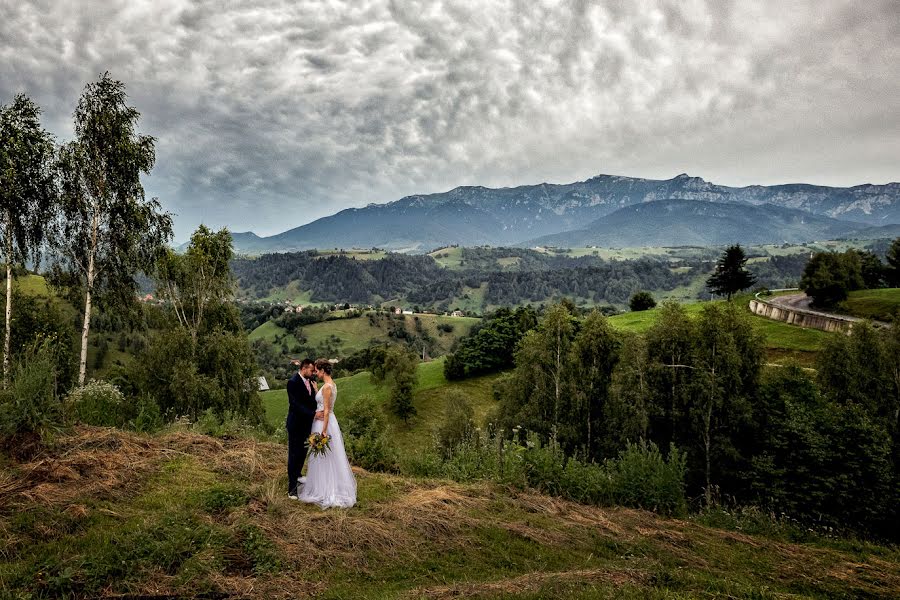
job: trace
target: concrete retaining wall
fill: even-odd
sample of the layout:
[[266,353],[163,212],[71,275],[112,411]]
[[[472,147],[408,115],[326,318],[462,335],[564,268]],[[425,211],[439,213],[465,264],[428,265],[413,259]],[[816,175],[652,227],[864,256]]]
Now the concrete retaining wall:
[[750,301],[749,307],[752,312],[760,316],[804,327],[818,329],[831,332],[838,331],[849,331],[853,325],[853,320],[830,316],[824,314],[789,308],[768,303],[757,298]]

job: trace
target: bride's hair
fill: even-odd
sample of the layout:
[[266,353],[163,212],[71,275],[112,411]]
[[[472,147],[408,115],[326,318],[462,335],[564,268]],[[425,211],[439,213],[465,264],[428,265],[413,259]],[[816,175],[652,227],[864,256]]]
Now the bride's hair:
[[321,371],[330,376],[333,370],[333,364],[327,359],[321,358],[315,361],[315,366],[318,371]]

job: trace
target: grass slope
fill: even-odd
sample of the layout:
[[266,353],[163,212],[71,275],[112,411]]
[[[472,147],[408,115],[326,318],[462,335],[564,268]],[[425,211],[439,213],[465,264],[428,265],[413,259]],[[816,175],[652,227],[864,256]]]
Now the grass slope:
[[800,541],[779,531],[740,531],[732,521],[728,528],[712,526],[710,518],[670,519],[639,510],[595,507],[484,483],[462,485],[445,481],[412,479],[357,471],[358,503],[353,509],[326,511],[285,498],[285,446],[239,439],[221,440],[182,432],[146,437],[106,429],[84,428],[59,438],[38,456],[0,471],[0,596],[30,598],[145,596],[275,598],[629,598],[894,598],[900,588],[900,551],[896,547],[808,537]]
[[867,319],[872,319],[889,322],[900,308],[900,288],[861,290],[850,292],[848,299],[840,305],[841,312],[854,316]]
[[[823,331],[796,326],[750,314],[752,325],[764,336],[769,361],[776,363],[792,360],[805,364],[812,364],[815,353],[823,349],[826,342],[832,334]],[[645,332],[655,323],[660,311],[658,307],[647,311],[624,313],[610,317],[610,323],[618,329],[634,332]],[[696,317],[701,311],[706,303],[698,303],[683,304],[687,314]],[[749,300],[749,296],[733,300],[744,305]]]
[[[365,348],[373,343],[390,341],[387,324],[383,319],[374,327],[365,315],[357,318],[328,321],[306,326],[302,330],[308,344],[320,348],[327,344],[336,347],[338,356],[343,357]],[[461,317],[449,317],[438,315],[403,315],[405,329],[413,335],[416,331],[416,318],[421,325],[422,331],[427,332],[437,343],[438,350],[442,353],[447,352],[456,340],[466,335],[479,320],[475,318]],[[269,321],[256,328],[249,336],[251,341],[261,339],[274,344],[276,337],[283,336],[282,343],[286,343],[289,349],[294,347],[298,342],[294,335],[287,334],[286,330]],[[451,332],[440,331],[437,326],[447,324],[454,328]],[[339,341],[333,341],[333,336],[338,337]]]
[[[443,359],[418,364],[418,383],[414,389],[413,403],[418,414],[407,423],[397,420],[390,421],[391,436],[400,451],[413,450],[430,444],[432,431],[442,420],[446,395],[452,388],[461,392],[469,399],[475,413],[476,422],[483,423],[485,417],[495,404],[493,398],[493,387],[498,375],[489,375],[458,382],[448,382],[443,376]],[[335,415],[339,419],[354,402],[365,396],[373,398],[384,407],[389,399],[389,386],[375,384],[367,371],[348,377],[337,379],[338,400],[335,404]],[[276,426],[284,425],[287,413],[288,403],[286,389],[260,392],[268,421]]]

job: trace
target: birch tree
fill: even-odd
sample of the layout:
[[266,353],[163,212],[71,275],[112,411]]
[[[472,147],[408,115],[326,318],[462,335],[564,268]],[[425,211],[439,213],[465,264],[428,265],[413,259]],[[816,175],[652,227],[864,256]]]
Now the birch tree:
[[140,113],[128,104],[123,82],[115,81],[106,73],[86,86],[74,114],[76,139],[62,147],[60,161],[62,191],[61,204],[62,210],[60,248],[66,266],[79,277],[84,293],[84,308],[79,369],[79,385],[84,385],[92,305],[96,293],[103,292],[120,298],[133,297],[136,290],[134,276],[139,271],[151,271],[163,245],[171,238],[172,222],[170,215],[163,212],[157,199],[146,200],[140,176],[149,173],[155,161],[154,137],[135,132]]
[[39,120],[40,109],[25,95],[19,94],[9,106],[0,106],[0,232],[2,236],[2,250],[6,271],[5,330],[3,352],[3,387],[8,385],[10,358],[11,325],[13,305],[13,264],[31,259],[37,264],[47,227],[52,223],[58,195],[53,165],[55,152],[52,138],[41,126]]
[[158,295],[167,301],[175,313],[180,325],[190,332],[195,347],[210,303],[226,301],[231,295],[234,287],[229,264],[233,254],[231,233],[225,228],[215,233],[202,224],[192,235],[187,251],[180,255],[168,249],[162,256],[157,265],[156,278]]

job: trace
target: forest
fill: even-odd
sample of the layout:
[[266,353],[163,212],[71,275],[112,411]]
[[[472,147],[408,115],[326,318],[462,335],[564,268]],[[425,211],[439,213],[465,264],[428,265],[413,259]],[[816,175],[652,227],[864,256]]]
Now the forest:
[[[484,289],[483,304],[496,307],[546,302],[568,297],[593,305],[625,305],[633,293],[641,290],[668,291],[688,284],[711,271],[718,251],[708,248],[698,256],[673,261],[664,256],[647,256],[630,260],[608,260],[592,255],[578,257],[513,248],[461,248],[459,268],[443,268],[432,255],[407,255],[391,253],[378,260],[359,260],[349,255],[320,255],[315,251],[264,255],[252,258],[234,258],[232,266],[242,297],[261,299],[290,285],[308,291],[311,302],[345,302],[378,304],[391,301],[403,302],[444,311],[455,309],[463,297],[473,290]],[[796,285],[807,259],[803,255],[769,256],[767,261],[753,264],[760,286],[774,288]]]

